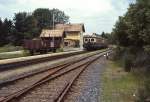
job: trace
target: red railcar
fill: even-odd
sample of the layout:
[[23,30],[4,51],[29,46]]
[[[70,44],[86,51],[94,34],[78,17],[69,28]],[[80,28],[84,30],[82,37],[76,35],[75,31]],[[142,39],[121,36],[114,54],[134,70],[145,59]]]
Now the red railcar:
[[62,43],[58,40],[59,41],[55,40],[55,41],[48,39],[50,40],[42,39],[34,39],[32,40],[24,40],[24,42],[23,47],[28,50],[29,50],[31,54],[33,54],[37,52],[42,53],[48,53],[46,52],[51,51],[55,52],[57,48],[60,48],[60,43]]

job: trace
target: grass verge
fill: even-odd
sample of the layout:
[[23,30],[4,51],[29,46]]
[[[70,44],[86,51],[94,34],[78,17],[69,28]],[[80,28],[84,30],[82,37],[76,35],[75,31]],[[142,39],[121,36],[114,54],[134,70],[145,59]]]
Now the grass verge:
[[20,46],[14,46],[9,44],[7,45],[6,45],[2,47],[0,47],[0,53],[5,52],[10,52],[15,51],[22,50],[24,49]]
[[24,57],[26,55],[20,54],[2,54],[4,55],[0,55],[0,60],[5,59],[16,58],[20,57]]
[[134,75],[136,74],[124,72],[123,68],[120,67],[120,64],[117,63],[112,61],[108,61],[107,64],[107,66],[105,72],[103,73],[102,80],[102,90],[101,99],[100,97],[101,101],[102,102],[134,102],[136,99],[136,95],[138,91],[138,89],[141,85],[142,84],[141,81],[142,83],[140,76]]
[[15,58],[22,57],[29,56],[29,52],[25,50],[24,50],[19,53],[6,53],[0,54],[0,60],[7,59]]

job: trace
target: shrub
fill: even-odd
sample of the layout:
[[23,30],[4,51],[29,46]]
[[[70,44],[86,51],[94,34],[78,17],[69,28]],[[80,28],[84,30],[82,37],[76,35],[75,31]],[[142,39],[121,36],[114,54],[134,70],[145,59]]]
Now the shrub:
[[122,47],[118,47],[114,49],[113,58],[113,60],[120,60],[124,52],[124,48]]
[[126,52],[123,57],[123,65],[124,69],[126,72],[130,72],[131,70],[131,68],[133,68],[134,59],[134,55],[130,54],[132,53]]
[[144,83],[144,87],[143,88],[139,88],[138,92],[137,101],[138,102],[150,102],[150,79],[148,78],[147,77]]

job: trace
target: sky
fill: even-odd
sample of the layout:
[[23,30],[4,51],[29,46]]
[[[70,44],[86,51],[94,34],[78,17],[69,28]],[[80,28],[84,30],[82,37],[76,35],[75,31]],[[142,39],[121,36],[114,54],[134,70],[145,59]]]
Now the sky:
[[86,32],[89,33],[96,33],[100,34],[104,31],[105,32],[111,32],[113,27],[114,27],[115,23],[118,19],[118,17],[123,15],[128,10],[126,9],[130,6],[128,5],[134,1],[132,0],[0,0],[0,16],[2,19],[6,18],[13,19],[14,13],[26,11],[27,12],[32,12],[37,8],[48,8],[50,9],[57,8],[63,11],[69,16],[70,16],[70,22],[73,23],[84,23]]

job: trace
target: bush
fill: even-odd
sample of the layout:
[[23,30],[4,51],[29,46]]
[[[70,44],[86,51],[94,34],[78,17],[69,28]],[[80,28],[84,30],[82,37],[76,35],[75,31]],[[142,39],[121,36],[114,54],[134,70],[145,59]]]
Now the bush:
[[132,67],[133,69],[133,55],[128,54],[130,55],[125,55],[124,60],[123,58],[123,63],[124,69],[126,72],[130,72],[131,70]]
[[143,88],[139,88],[138,92],[137,101],[138,102],[150,102],[150,79],[148,78],[147,77],[144,83],[144,87]]
[[117,47],[114,52],[113,60],[115,60],[119,62],[126,72],[130,72],[132,67],[133,67],[134,59],[135,57],[134,56],[136,55],[132,54],[132,50],[129,48],[121,47]]
[[124,48],[122,47],[118,47],[114,49],[113,58],[113,60],[120,60],[124,52]]

